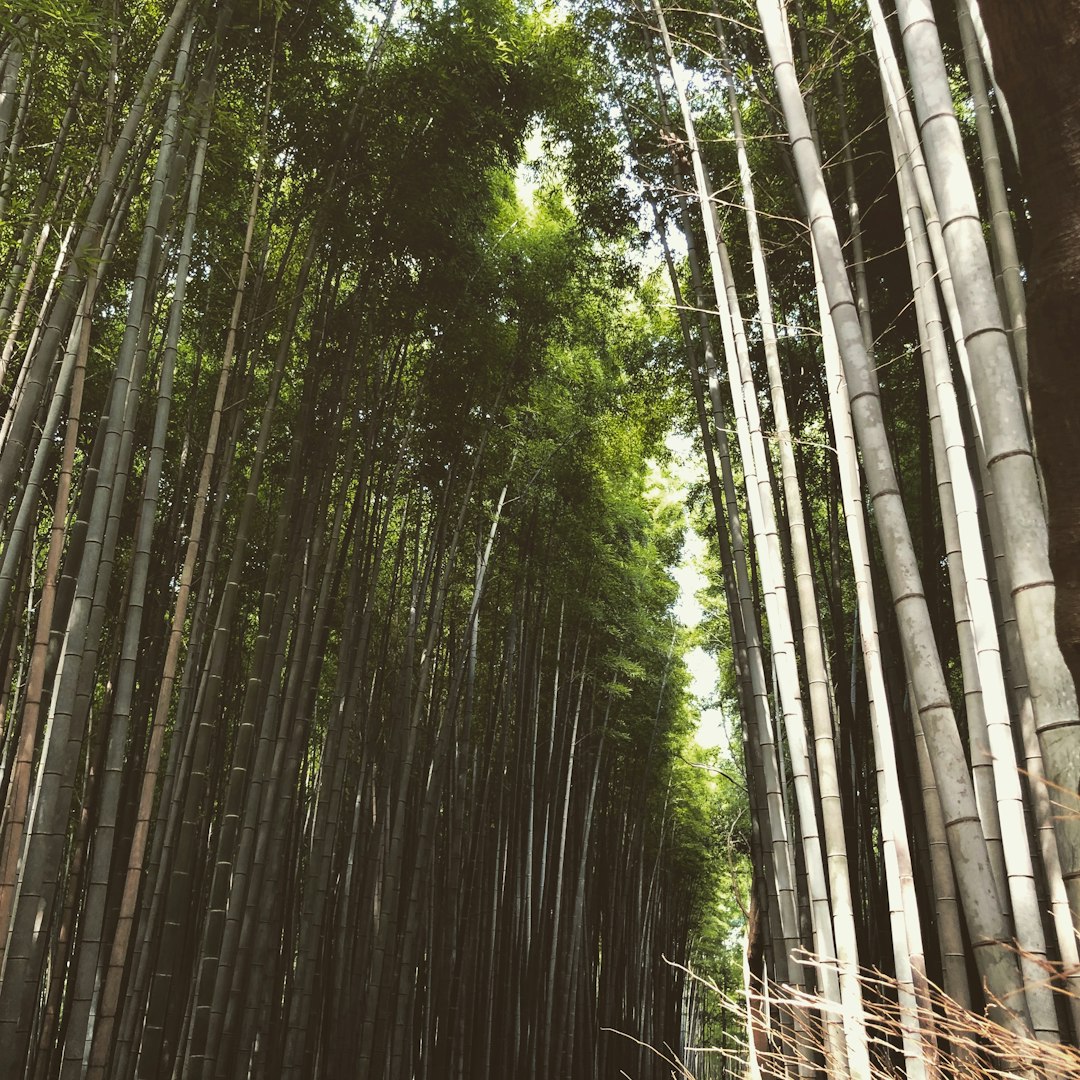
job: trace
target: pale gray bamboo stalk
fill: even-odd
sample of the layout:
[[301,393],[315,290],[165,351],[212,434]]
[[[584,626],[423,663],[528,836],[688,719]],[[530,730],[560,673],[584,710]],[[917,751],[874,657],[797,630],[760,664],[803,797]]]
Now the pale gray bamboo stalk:
[[143,863],[164,746],[164,737],[174,688],[196,561],[200,552],[211,481],[217,452],[225,400],[231,375],[254,238],[266,147],[258,157],[237,281],[200,474],[195,497],[183,565],[179,576],[174,611],[152,725],[118,920],[106,972],[92,1048],[90,1076],[100,1076],[107,1065],[124,972],[144,867]]
[[966,3],[979,50],[994,90],[995,98],[1014,160],[1020,166],[1020,161],[1014,125],[1006,97],[1001,90],[994,74],[993,60],[988,38],[986,34],[979,7],[978,0],[961,0]]
[[[993,560],[991,569],[1000,610],[1000,631],[1006,640],[1014,701],[1022,722],[1034,723],[1027,677],[1008,581],[999,511],[992,478],[988,475],[982,433],[983,423],[972,385],[971,369],[936,204],[890,37],[878,0],[868,0],[876,48],[881,62],[886,109],[900,133],[899,156],[910,165],[915,186],[918,191],[928,238],[937,272],[937,280],[948,317],[958,361],[965,382],[979,474]],[[1067,904],[1061,903],[1056,909],[1063,957],[1076,949],[1075,933],[1070,927],[1066,933],[1061,915],[1068,914]],[[1053,830],[1052,814],[1040,821],[1043,849],[1049,851],[1046,838],[1048,830]],[[1054,866],[1060,878],[1060,867],[1055,841],[1053,854],[1048,854],[1047,866]],[[1050,807],[1035,794],[1033,801],[1037,814]],[[1038,746],[1037,737],[1028,746],[1028,758]],[[1051,889],[1059,892],[1065,887],[1060,883],[1060,889],[1051,882]],[[1042,776],[1041,755],[1036,770]],[[1036,791],[1042,779],[1033,782]]]
[[[855,292],[865,344],[868,352],[874,354],[874,341],[860,209],[853,162],[852,141],[849,130],[843,70],[839,57],[832,60],[834,89],[836,94],[836,106],[841,146],[841,158],[846,192],[852,267],[854,272]],[[832,4],[826,3],[826,15],[828,24],[832,29],[835,19]]]
[[[0,302],[0,327],[7,322],[26,265],[34,235],[40,223],[41,216],[52,189],[52,184],[67,144],[68,134],[77,114],[85,77],[90,62],[88,58],[83,60],[73,86],[67,107],[58,129],[50,158],[39,180],[34,200],[29,210],[25,226],[11,266]],[[65,170],[53,198],[54,211],[59,209],[70,174],[70,165]]]
[[35,32],[35,38],[31,50],[24,77],[14,124],[7,142],[3,163],[2,181],[0,179],[0,220],[4,220],[7,215],[17,156],[26,130],[26,121],[35,61],[37,57],[39,44],[38,36]]
[[128,306],[128,318],[106,406],[99,471],[90,504],[89,521],[80,564],[71,571],[76,580],[75,593],[65,628],[63,649],[51,697],[48,724],[26,840],[20,893],[12,917],[4,961],[4,977],[0,992],[0,1062],[22,1069],[29,1022],[26,1005],[36,993],[44,938],[36,928],[48,919],[54,899],[67,828],[67,818],[85,718],[82,708],[92,688],[92,660],[96,655],[119,518],[118,501],[122,501],[137,398],[137,373],[144,358],[152,272],[165,209],[167,183],[175,161],[181,87],[186,70],[194,27],[190,22],[175,63],[173,84]]
[[865,522],[862,485],[848,393],[816,250],[811,244],[830,412],[834,435],[843,511],[851,556],[856,596],[858,643],[862,653],[875,760],[892,945],[903,1025],[902,1044],[908,1080],[925,1076],[927,1064],[933,1060],[935,1042],[932,1028],[924,1023],[919,1006],[928,1007],[923,938],[895,750],[895,741],[881,654],[870,548]]
[[[957,635],[968,732],[968,747],[977,807],[989,850],[1003,916],[1011,926],[1013,912],[1009,888],[993,758],[987,724],[987,716],[973,622],[966,584],[954,492],[949,470],[944,436],[941,431],[941,413],[936,385],[932,385],[933,373],[924,333],[920,342],[922,359],[929,372],[926,378],[926,390],[936,481],[938,489],[945,551],[949,574],[953,619]],[[922,294],[916,291],[917,318],[921,316]]]
[[1019,726],[1024,755],[1030,804],[1039,841],[1039,849],[1050,902],[1055,936],[1060,957],[1067,971],[1071,971],[1070,985],[1078,988],[1067,1000],[1074,1017],[1074,1028],[1080,1032],[1080,955],[1073,915],[1064,881],[1055,828],[1055,816],[1058,810],[1047,785],[1026,669],[1002,555],[1000,514],[985,467],[985,458],[981,442],[976,431],[974,443],[991,546],[990,550],[999,569],[993,583],[1000,612],[999,633],[1005,640],[1011,696],[1010,718]]
[[[866,1036],[858,969],[859,960],[834,739],[833,709],[830,693],[831,679],[825,654],[803,507],[802,492],[795,459],[778,349],[767,268],[761,242],[753,180],[743,134],[741,113],[720,20],[715,19],[737,154],[763,344],[766,359],[796,585],[810,701],[821,811],[826,844],[829,886],[842,992],[849,1006],[845,1011],[845,1031],[854,1071],[869,1067],[868,1060],[864,1061]],[[756,392],[745,346],[740,361],[743,390],[749,416],[757,413]],[[757,425],[758,469],[767,465],[759,418]],[[733,288],[728,286],[733,308],[738,300]]]
[[[760,564],[768,560],[762,574],[767,606],[771,590],[775,606],[769,625],[778,682],[786,669],[789,680],[784,715],[795,785],[798,820],[802,830],[810,895],[816,920],[823,920],[832,930],[833,951],[828,951],[827,934],[817,952],[826,960],[825,989],[839,976],[838,992],[842,1004],[847,1066],[852,1076],[868,1076],[870,1068],[858,970],[858,954],[833,738],[833,721],[815,591],[777,353],[773,334],[769,374],[776,422],[779,430],[790,534],[803,630],[803,645],[811,703],[818,772],[817,794],[805,737],[806,723],[802,710],[797,661],[769,465],[735,283],[709,191],[710,209],[735,345],[729,356],[729,379],[737,423],[746,425],[749,445],[742,450],[746,484],[757,484],[762,534],[754,534]],[[827,883],[817,825],[816,806],[820,806],[826,835],[830,874]],[[780,699],[784,700],[785,686],[780,680]],[[786,440],[787,462],[783,461]]]
[[1075,921],[1080,915],[1080,719],[1074,685],[1060,651],[1055,632],[1053,577],[1049,561],[1046,520],[1023,407],[1000,313],[993,278],[933,16],[925,0],[900,0],[898,8],[930,178],[943,224],[943,234],[969,354],[972,388],[984,419],[983,438],[988,468],[997,498],[1008,574],[1046,772],[1061,805],[1056,820],[1060,854]]
[[[992,708],[1000,706],[993,684],[993,671],[980,671],[972,615],[964,576],[960,529],[956,514],[956,497],[948,463],[943,461],[944,479],[939,482],[946,547],[950,562],[950,581],[969,721],[969,742],[976,797],[1006,919],[1012,914],[993,765],[982,682],[989,679]],[[910,162],[901,145],[897,111],[883,82],[896,170],[901,193],[908,247],[915,242],[919,245],[917,259],[926,260],[923,288],[919,285],[918,262],[912,270],[917,312],[938,313],[933,282],[933,265],[924,249],[929,239],[914,189]],[[973,517],[974,496],[970,494],[970,477],[963,455],[963,430],[950,425],[948,434],[943,436],[943,454],[951,438],[959,438],[959,456],[952,461],[955,468],[964,470],[957,481],[963,488],[959,493],[967,543],[979,545],[977,511]],[[945,341],[927,336],[920,321],[920,334],[926,364],[932,359],[925,351],[928,342],[944,365],[941,369],[951,388],[947,355],[939,355]],[[930,410],[931,426],[942,423],[938,403],[937,376],[932,373],[926,378],[933,383],[934,403]],[[918,220],[912,224],[910,215],[918,213]],[[973,540],[970,527],[976,530]]]
[[[733,654],[739,689],[741,707],[746,718],[754,717],[755,704],[749,677],[749,667],[729,534],[713,443],[691,331],[689,309],[684,302],[678,275],[666,236],[665,226],[655,203],[650,200],[655,223],[668,271],[680,325],[703,443],[718,540],[720,545],[725,595],[733,640]],[[763,873],[768,891],[767,918],[775,954],[783,960],[784,944],[779,921],[775,871],[771,844],[762,843]],[[758,753],[756,745],[751,739],[747,745],[749,755],[752,760]],[[752,813],[752,828],[758,827],[756,813]],[[754,773],[759,777],[762,770],[759,762]],[[662,110],[666,127],[666,110]],[[765,781],[761,777],[758,789]],[[747,769],[755,768],[748,762]],[[753,781],[747,786],[753,790]]]
[[935,906],[935,916],[945,992],[967,1009],[973,1008],[967,970],[967,952],[964,940],[960,897],[950,855],[948,837],[929,749],[917,709],[911,708],[911,714],[914,731],[929,849]]
[[[843,1072],[846,1066],[856,1077],[870,1076],[864,1034],[860,1037],[861,993],[850,993],[859,983],[851,977],[842,990],[834,963],[837,956],[833,920],[817,823],[816,796],[811,774],[796,655],[773,500],[754,393],[743,389],[744,371],[749,372],[749,361],[736,293],[714,213],[710,189],[697,142],[691,110],[658,0],[654,0],[654,9],[681,110],[697,186],[727,360],[729,384],[743,466],[749,511],[763,584],[773,658],[790,753],[810,895],[816,953],[825,962],[816,970],[827,998],[842,1007],[844,1033],[838,1030],[833,1014],[825,1016],[833,1058],[831,1067]],[[842,959],[851,973],[857,950]],[[849,1047],[845,1036],[849,1028],[855,1041]],[[853,939],[855,923],[849,920]]]
[[992,999],[992,1015],[1018,1033],[1031,1033],[1019,966],[1008,947],[985,840],[979,822],[971,782],[944,677],[886,433],[876,382],[866,349],[821,168],[810,133],[779,0],[757,0],[758,7],[814,239],[849,391],[855,429],[858,437],[911,682],[931,750],[954,858],[963,871],[958,878],[977,962]]
[[23,704],[20,728],[4,812],[3,843],[0,849],[0,926],[5,944],[19,876],[18,872],[32,784],[32,767],[40,720],[49,641],[60,567],[67,527],[67,516],[72,480],[72,470],[80,420],[82,391],[89,345],[89,319],[93,293],[92,286],[85,294],[80,308],[81,328],[70,410],[68,415],[56,495],[53,505],[53,517],[44,578]]
[[1030,430],[1030,402],[1028,386],[1028,358],[1025,292],[1002,166],[979,49],[968,0],[955,0],[969,88],[972,96],[987,201],[990,214],[991,237],[997,258],[997,269],[1001,277],[1008,321],[1007,330],[1014,354]]
[[[882,66],[882,77],[887,113],[893,125],[891,132],[895,136],[898,128],[903,137],[903,156],[911,167],[915,184],[920,196],[928,237],[938,268],[937,281],[948,313],[960,366],[967,373],[970,368],[956,299],[934,198],[890,38],[877,0],[868,0],[876,46]],[[945,899],[954,889],[951,867],[946,864],[937,875],[938,882],[939,908],[943,903],[950,922],[955,905]],[[968,378],[969,400],[976,439],[976,447],[981,457],[981,432],[982,424],[977,405],[971,392]],[[962,946],[952,930],[948,930],[949,942],[942,941],[943,955],[962,953]],[[992,522],[995,516],[993,500],[987,498],[987,507]],[[938,818],[936,793],[935,789],[933,818]],[[964,977],[962,971],[952,978],[953,984]],[[982,806],[990,807],[988,800],[982,799]],[[946,972],[948,978],[949,966],[947,962]],[[955,965],[963,966],[960,960]]]
[[120,657],[115,679],[112,716],[98,811],[99,823],[94,834],[90,877],[80,922],[80,945],[69,1009],[61,1077],[78,1077],[89,1063],[93,1030],[91,1008],[100,986],[98,969],[105,904],[127,742],[153,538],[172,396],[175,364],[178,353],[184,302],[209,134],[209,80],[203,80],[207,91],[197,96],[196,110],[205,110],[192,168],[187,205],[159,379],[158,398],[144,479],[138,531],[134,541],[129,594]]
[[[697,308],[702,357],[705,362],[708,400],[712,416],[711,440],[719,467],[727,524],[717,517],[717,528],[729,531],[733,574],[733,598],[744,637],[748,704],[753,724],[749,735],[760,761],[772,875],[769,884],[775,902],[778,938],[783,944],[773,957],[773,977],[779,982],[803,983],[806,975],[789,959],[800,945],[794,867],[789,840],[788,818],[777,760],[777,749],[766,682],[758,615],[754,604],[741,517],[729,452],[704,283],[687,206],[681,208],[682,226]],[[670,133],[671,127],[650,35],[645,33],[663,129]],[[681,165],[673,153],[675,169],[680,185],[684,184]]]
[[775,975],[779,982],[803,983],[805,978],[791,957],[802,942],[798,922],[798,900],[795,893],[794,859],[791,852],[790,831],[778,761],[778,751],[765,673],[761,635],[749,571],[749,561],[727,440],[727,430],[722,408],[717,370],[705,306],[704,287],[688,223],[685,232],[690,264],[700,316],[701,333],[712,416],[714,442],[724,490],[724,500],[730,532],[739,606],[744,625],[755,723],[754,736],[761,754],[767,814],[776,880],[776,887],[785,952],[774,959]]
[[1025,693],[1017,710],[1021,731],[1024,756],[1024,768],[1043,872],[1046,880],[1051,918],[1061,963],[1066,973],[1067,984],[1066,1002],[1072,1022],[1074,1034],[1080,1032],[1080,952],[1062,873],[1053,822],[1054,810],[1052,798],[1045,782],[1042,758],[1029,697]]
[[61,341],[75,310],[84,282],[86,261],[97,251],[116,186],[167,57],[186,14],[190,0],[177,0],[163,29],[126,119],[105,167],[92,204],[87,213],[64,276],[58,299],[29,368],[26,388],[11,419],[10,428],[0,440],[0,506],[7,506],[22,466],[24,450],[38,412],[39,403]]
[[[928,1017],[930,1008],[920,920],[896,759],[886,686],[880,652],[870,556],[862,505],[862,492],[848,396],[821,276],[816,249],[812,247],[815,281],[837,451],[844,513],[855,572],[860,647],[863,652],[880,806],[890,808],[882,816],[882,843],[900,1004],[905,1020],[902,1039],[908,1076],[922,1075],[937,1053],[933,1029],[920,1022],[920,1005]],[[837,65],[833,76],[838,95],[843,164],[847,195],[858,312],[864,345],[872,358],[874,341],[859,209],[846,118],[842,75]],[[727,52],[719,19],[715,21],[722,48]],[[806,59],[805,31],[799,37]],[[811,122],[811,131],[816,147],[818,138]],[[799,6],[800,30],[803,12]]]
[[[1009,586],[998,500],[994,492],[994,483],[987,470],[983,434],[983,421],[972,386],[971,364],[966,345],[936,203],[890,35],[878,0],[867,0],[871,18],[875,47],[879,57],[887,112],[899,132],[898,157],[910,165],[912,179],[921,204],[923,219],[936,270],[936,279],[948,318],[957,360],[964,378],[982,495],[993,561],[988,568],[993,577],[1000,610],[1000,634],[1005,638],[1012,677],[1012,690],[1018,714],[1034,721],[1025,665]],[[1064,948],[1069,952],[1075,945],[1075,933],[1070,929]],[[1042,825],[1054,828],[1049,817]]]
[[51,223],[46,221],[40,232],[14,312],[11,319],[9,332],[0,357],[0,385],[2,385],[15,345],[40,261],[51,230]]
[[762,642],[749,571],[748,557],[729,451],[713,346],[706,308],[704,285],[688,216],[684,211],[684,232],[699,314],[699,322],[713,421],[713,438],[722,481],[734,565],[739,606],[744,628],[753,707],[754,733],[762,759],[765,799],[776,880],[776,887],[785,954],[774,958],[775,976],[779,982],[802,983],[799,967],[789,959],[800,945],[793,859],[777,757],[776,736],[772,719],[764,666]]
[[3,66],[0,70],[0,163],[6,158],[11,134],[12,123],[19,94],[19,74],[24,54],[20,28],[16,29],[14,37],[3,58]]
[[947,352],[934,281],[932,260],[908,164],[896,156],[897,172],[918,319],[939,482],[942,492],[941,509],[948,547],[956,549],[960,559],[951,558],[949,567],[956,611],[967,613],[981,702],[976,718],[981,720],[982,731],[971,730],[972,739],[985,733],[1002,831],[1004,867],[1033,1024],[1038,1038],[1048,1041],[1058,1041],[1056,1005],[1046,978],[1046,945],[1036,888],[996,627],[996,621],[988,583],[977,504]]
[[[1054,994],[1046,978],[1049,967],[1023,808],[1019,800],[1019,776],[1008,726],[1008,705],[1004,700],[1004,682],[989,697],[995,704],[997,723],[989,726],[982,705],[973,714],[971,697],[968,702],[969,742],[974,772],[977,752],[983,754],[991,774],[990,790],[982,797],[997,800],[991,804],[995,820],[1003,821],[1001,851],[1008,899],[1002,906],[1012,914],[1035,1036],[1044,1041],[1055,1042],[1059,1040]],[[983,698],[979,676],[988,664],[975,639],[988,628],[996,636],[993,620],[975,629],[968,598],[960,539],[946,462],[943,480],[939,469],[940,500],[958,633],[963,622],[962,665],[974,667],[979,698]],[[937,391],[929,371],[926,383],[936,467],[946,456]],[[992,737],[991,731],[1002,726],[1010,737],[1004,747]],[[924,345],[924,364],[933,364]],[[980,800],[980,816],[987,819],[986,809]],[[978,730],[972,720],[973,715],[982,723]]]
[[[903,153],[910,163],[915,186],[921,203],[929,241],[937,271],[937,277],[961,369],[966,373],[969,369],[968,353],[951,270],[943,238],[941,220],[915,123],[888,27],[879,0],[866,0],[871,20],[872,34],[881,72],[887,114],[895,118],[902,139]],[[972,421],[977,440],[981,445],[983,421],[973,394],[969,393]],[[970,378],[965,374],[965,381],[970,388]]]
[[0,428],[0,447],[6,446],[30,374],[34,351],[42,332],[45,316],[52,302],[57,280],[68,250],[75,223],[74,217],[62,239],[54,264],[25,353],[23,361],[11,392],[10,400],[3,424]]
[[[53,436],[59,426],[75,374],[77,357],[88,315],[85,299],[74,321],[58,375],[42,437],[38,444],[33,461],[23,488],[17,511],[0,562],[0,625],[4,624],[8,611],[8,604],[17,580],[25,549],[36,522],[36,512],[47,469],[52,462],[56,447]],[[87,286],[87,296],[92,295],[94,283]]]

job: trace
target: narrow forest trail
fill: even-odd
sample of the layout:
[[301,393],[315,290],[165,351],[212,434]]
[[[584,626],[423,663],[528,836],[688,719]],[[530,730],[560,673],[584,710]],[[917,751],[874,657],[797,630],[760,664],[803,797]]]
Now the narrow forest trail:
[[0,1078],[241,1080],[658,1080],[1080,1077],[1080,713],[1068,663],[1075,659],[1069,423],[1053,429],[1050,372],[1064,401],[1080,388],[1061,347],[1076,283],[1046,214],[1070,230],[1080,198],[1072,99],[1057,68],[1042,116],[1022,65],[1077,57],[1078,0],[1055,2],[1053,18],[1017,10],[1018,46],[1000,1],[957,0],[565,0],[0,0]]

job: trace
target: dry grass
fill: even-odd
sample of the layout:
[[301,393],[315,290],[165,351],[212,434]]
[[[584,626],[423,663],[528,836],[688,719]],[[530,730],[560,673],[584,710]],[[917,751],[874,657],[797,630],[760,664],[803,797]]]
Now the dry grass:
[[[1080,1050],[1074,1046],[1048,1044],[1017,1034],[983,1015],[966,1010],[935,985],[927,985],[919,1003],[902,1010],[898,983],[880,972],[864,969],[861,973],[872,1080],[912,1080],[920,1075],[930,1080],[1080,1080]],[[843,1077],[848,1069],[827,1044],[827,1028],[840,1026],[841,1011],[818,997],[786,985],[759,986],[739,1001],[724,996],[715,985],[688,970],[688,975],[742,1020],[742,1032],[747,1033],[747,1014],[754,1014],[754,1039],[744,1038],[740,1045],[721,1049],[688,1047],[682,1061],[669,1050],[662,1055],[677,1080],[724,1080],[732,1076],[766,1080],[797,1075]],[[822,963],[807,955],[803,960],[809,967]]]

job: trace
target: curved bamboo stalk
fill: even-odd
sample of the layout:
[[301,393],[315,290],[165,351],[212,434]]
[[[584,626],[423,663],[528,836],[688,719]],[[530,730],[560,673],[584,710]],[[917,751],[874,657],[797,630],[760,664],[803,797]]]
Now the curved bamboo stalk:
[[[703,413],[701,419],[707,461],[719,460],[723,490],[722,503],[719,488],[713,492],[718,537],[724,562],[730,561],[732,577],[730,602],[733,631],[743,650],[746,705],[753,722],[747,744],[760,778],[769,829],[769,884],[777,903],[770,909],[778,946],[772,957],[774,979],[801,983],[806,976],[791,958],[800,945],[793,859],[788,838],[789,826],[778,765],[776,741],[766,683],[760,628],[752,594],[747,554],[721,402],[714,347],[708,315],[708,303],[688,206],[682,205],[682,229],[697,307],[699,331],[713,421],[711,433]],[[649,34],[645,35],[663,128],[670,131],[670,123]],[[680,186],[684,186],[681,162],[672,154]]]
[[[835,932],[850,1067],[856,1075],[869,1068],[858,971],[859,960],[833,730],[833,713],[830,695],[831,678],[824,651],[807,531],[803,511],[803,498],[795,460],[772,307],[767,267],[761,241],[752,177],[735,85],[721,25],[713,18],[719,42],[736,147],[758,307],[778,448],[801,623],[803,648],[810,699],[820,803],[827,850],[830,899]],[[751,415],[757,412],[757,396],[745,346],[740,361],[743,395]],[[756,436],[759,471],[768,464],[758,419]],[[732,283],[728,286],[732,307],[738,302]]]
[[176,0],[160,36],[137,93],[110,155],[66,270],[58,299],[30,365],[26,388],[13,415],[10,432],[0,447],[0,506],[6,506],[11,497],[22,462],[22,456],[30,434],[53,359],[78,302],[87,266],[98,249],[102,233],[109,219],[108,212],[130,151],[140,130],[140,125],[159,76],[186,15],[190,0]]
[[1014,124],[1007,101],[996,80],[994,73],[993,61],[988,38],[985,30],[977,0],[960,0],[966,5],[980,53],[994,90],[995,99],[1007,136],[1014,161],[1020,164]]
[[[746,485],[748,502],[768,614],[774,667],[780,693],[794,779],[813,921],[815,952],[826,961],[818,971],[826,997],[843,1007],[844,1035],[828,1017],[833,1057],[829,1067],[843,1071],[847,1068],[858,1077],[869,1076],[869,1062],[865,1050],[865,1035],[860,1035],[861,996],[855,980],[848,978],[842,987],[832,963],[838,951],[817,823],[816,795],[813,789],[795,650],[772,493],[754,391],[743,387],[750,370],[737,295],[713,209],[712,196],[694,131],[693,120],[659,3],[653,2],[683,117],[700,202],[728,365],[729,383]],[[851,975],[858,960],[849,897],[847,908],[846,936],[841,963]],[[843,895],[834,898],[844,916]]]
[[134,543],[130,591],[113,701],[112,716],[89,884],[83,906],[73,997],[69,1005],[62,1077],[79,1076],[89,1063],[92,1043],[91,1004],[96,995],[106,898],[132,706],[132,699],[150,565],[152,540],[164,460],[166,436],[172,402],[174,375],[209,133],[212,77],[204,78],[195,102],[196,114],[204,113],[191,172],[190,185],[159,379],[158,398],[144,479],[138,531]]
[[863,658],[878,791],[893,955],[904,1022],[902,1046],[909,1080],[933,1073],[935,1051],[933,1028],[923,1022],[927,988],[923,940],[905,812],[896,757],[895,742],[881,651],[869,540],[867,531],[855,433],[847,384],[831,319],[816,247],[812,246],[812,258],[822,337],[822,345],[845,523],[856,589],[857,638]]
[[908,672],[931,749],[961,890],[967,920],[980,969],[991,996],[991,1009],[1002,1023],[1025,1035],[1030,1029],[1023,986],[1014,954],[1010,952],[970,781],[938,654],[884,427],[879,396],[847,276],[840,243],[798,85],[781,6],[778,0],[758,0],[758,7],[810,221],[849,391],[853,416],[901,632]]
[[187,617],[187,608],[201,545],[226,396],[230,382],[255,230],[264,155],[260,155],[256,170],[236,288],[196,494],[183,564],[179,575],[172,622],[159,684],[149,741],[116,929],[113,938],[95,1026],[89,1075],[101,1076],[111,1055],[112,1034],[126,965],[142,876],[145,869],[143,861],[150,828],[153,803],[159,780],[165,733]]
[[939,479],[943,485],[942,512],[948,547],[960,554],[960,566],[950,560],[950,576],[954,581],[956,611],[968,611],[980,696],[986,707],[980,711],[988,741],[993,774],[992,794],[997,800],[1003,836],[1003,854],[1013,915],[1035,1033],[1041,1040],[1058,1040],[1056,1006],[1046,978],[1046,950],[1012,734],[995,619],[988,582],[974,486],[970,474],[959,409],[949,367],[930,254],[920,210],[905,162],[897,158],[899,187],[906,220],[905,229],[918,316]]
[[983,436],[988,468],[998,499],[1008,575],[1029,680],[1037,730],[1049,781],[1053,783],[1062,808],[1057,819],[1059,850],[1074,913],[1080,913],[1080,726],[1076,692],[1055,635],[1053,577],[1049,563],[1046,519],[1023,407],[1001,314],[933,15],[926,0],[899,0],[897,7],[927,165],[942,222],[943,234],[971,365],[972,387],[984,421]]
[[973,103],[990,219],[991,234],[998,272],[1002,280],[1008,323],[1007,329],[1015,359],[1030,430],[1031,407],[1028,386],[1028,358],[1025,292],[1005,182],[976,33],[974,28],[969,0],[955,0],[967,77]]
[[166,195],[169,174],[175,163],[180,88],[186,72],[193,28],[190,24],[177,55],[174,81],[132,287],[128,321],[117,361],[101,433],[101,458],[90,504],[86,538],[79,567],[66,571],[76,578],[74,600],[67,618],[63,651],[50,705],[49,722],[25,850],[19,900],[12,914],[0,996],[0,1060],[17,1069],[23,1066],[44,941],[36,927],[49,919],[59,877],[72,789],[79,761],[101,624],[110,576],[131,446],[139,373],[146,354],[145,341],[158,239],[167,218]]

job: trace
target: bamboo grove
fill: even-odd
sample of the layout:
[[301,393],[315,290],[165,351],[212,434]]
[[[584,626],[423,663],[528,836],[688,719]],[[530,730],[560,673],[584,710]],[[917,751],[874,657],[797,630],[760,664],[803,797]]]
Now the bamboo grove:
[[[683,976],[662,958],[683,959],[710,888],[708,783],[681,755],[692,723],[669,611],[675,588],[665,571],[679,531],[648,508],[646,462],[670,425],[670,394],[651,398],[627,378],[658,347],[666,310],[637,293],[620,237],[629,220],[613,195],[620,157],[597,169],[596,96],[582,35],[505,4],[358,11],[341,3],[288,6],[178,2],[4,8],[3,327],[3,789],[0,1074],[7,1076],[589,1076],[641,1069],[648,1045],[678,1040]],[[514,182],[526,135],[541,120],[555,149],[524,202]]]
[[[709,473],[709,486],[753,820],[754,901],[747,960],[750,1071],[922,1077],[1042,1068],[1042,1075],[1077,1074],[1080,1058],[1040,1048],[1077,1042],[1077,799],[1080,735],[1075,688],[1055,633],[1055,594],[1042,481],[1031,423],[1024,262],[1031,240],[1011,114],[995,82],[992,55],[976,0],[784,4],[775,0],[667,10],[656,0],[624,12],[615,31],[639,59],[618,90],[631,149],[671,274]],[[959,1038],[943,1001],[981,1013],[1014,1041],[1003,1065],[1000,1039]]]
[[[976,0],[727,0],[584,2],[261,3],[256,0],[0,0],[0,1074],[33,1077],[659,1078],[673,1075],[967,1076],[1042,1064],[1042,1076],[1079,1073],[1080,713],[1055,628],[1054,587],[1027,328],[1032,251],[1022,119],[1009,112]],[[670,431],[693,433],[705,480],[691,492],[691,513],[709,544],[708,632],[722,667],[720,702],[738,729],[726,751],[699,751],[673,578],[684,526],[649,486]],[[687,966],[744,995],[721,1011]]]

